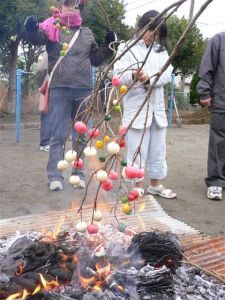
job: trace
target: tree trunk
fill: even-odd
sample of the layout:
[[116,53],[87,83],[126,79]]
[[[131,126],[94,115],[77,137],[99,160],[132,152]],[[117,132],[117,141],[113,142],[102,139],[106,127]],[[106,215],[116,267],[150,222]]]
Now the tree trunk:
[[7,106],[8,113],[12,113],[11,114],[15,113],[16,93],[16,77],[17,61],[18,53],[19,41],[14,41],[16,42],[12,42],[10,46],[10,52],[9,71],[9,83],[7,101],[8,101]]
[[184,94],[185,86],[185,77],[183,76],[181,76],[180,87],[180,91],[183,95]]

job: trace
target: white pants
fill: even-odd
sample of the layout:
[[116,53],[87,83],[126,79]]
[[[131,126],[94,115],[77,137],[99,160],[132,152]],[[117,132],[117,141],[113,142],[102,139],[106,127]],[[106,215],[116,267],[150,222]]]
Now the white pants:
[[[153,118],[151,126],[147,128],[145,133],[141,147],[140,153],[135,160],[133,165],[136,167],[140,168],[140,167],[144,169],[146,167],[148,175],[151,179],[156,179],[160,180],[166,177],[167,173],[166,154],[166,128],[159,128],[154,118]],[[136,129],[132,128],[128,130],[126,141],[127,139],[127,164],[132,165],[134,157],[136,153],[142,137],[144,130]]]

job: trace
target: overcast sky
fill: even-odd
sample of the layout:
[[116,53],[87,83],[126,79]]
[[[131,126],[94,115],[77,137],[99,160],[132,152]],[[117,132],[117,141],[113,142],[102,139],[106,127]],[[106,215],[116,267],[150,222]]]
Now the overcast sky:
[[[207,8],[199,18],[197,22],[197,26],[199,27],[202,33],[206,37],[211,37],[218,32],[225,31],[225,0],[214,0]],[[136,20],[136,16],[141,15],[145,12],[152,9],[156,10],[161,11],[171,4],[177,1],[174,0],[123,0],[126,4],[126,23],[130,25],[134,25]],[[179,17],[184,16],[188,19],[191,0],[187,0],[180,8],[176,13]],[[201,6],[207,0],[195,0],[195,4],[194,13],[196,13]]]

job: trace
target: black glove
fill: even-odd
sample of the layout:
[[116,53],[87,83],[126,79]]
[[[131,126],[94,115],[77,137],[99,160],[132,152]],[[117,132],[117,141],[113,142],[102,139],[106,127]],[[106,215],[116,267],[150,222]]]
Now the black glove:
[[116,33],[108,29],[107,28],[107,32],[106,33],[104,42],[107,44],[111,44],[109,43],[113,42],[117,41],[117,37]]
[[32,32],[32,31],[36,31],[38,28],[39,24],[36,16],[29,16],[25,21],[24,25],[27,31]]

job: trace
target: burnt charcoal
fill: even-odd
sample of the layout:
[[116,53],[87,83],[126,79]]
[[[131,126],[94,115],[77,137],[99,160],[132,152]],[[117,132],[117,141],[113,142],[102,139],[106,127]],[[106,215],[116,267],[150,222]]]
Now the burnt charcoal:
[[16,273],[18,264],[23,260],[24,256],[23,254],[26,248],[30,246],[34,243],[33,241],[26,237],[22,237],[22,238],[17,239],[11,246],[8,250],[8,252],[1,258],[0,263],[0,272],[7,274],[10,277],[14,275]]
[[72,275],[73,277],[73,272],[72,272],[68,270],[64,270],[58,267],[53,267],[49,269],[48,274],[49,274],[55,278],[58,278],[59,281],[65,281],[63,282],[71,281]]
[[164,265],[170,269],[174,270],[179,267],[182,256],[182,249],[179,242],[177,236],[169,232],[163,233],[155,231],[156,232],[143,232],[134,236],[132,240],[131,244],[128,249],[128,252],[131,256],[135,264],[135,261],[140,254],[141,254],[145,264],[149,264],[158,268]]
[[23,274],[20,276],[19,276],[12,278],[12,281],[23,288],[23,289],[27,289],[29,291],[33,291],[37,285],[40,281],[40,277],[38,273],[32,272],[28,272],[24,274]]
[[40,242],[34,242],[30,247],[26,248],[23,254],[24,256],[25,266],[24,270],[27,271],[32,271],[44,265],[49,261],[51,257],[55,252],[55,247],[53,244]]
[[21,238],[20,238],[15,241],[11,246],[8,251],[8,254],[12,257],[16,259],[24,258],[23,257],[24,250],[31,246],[31,245],[35,243],[27,237],[26,236]]
[[12,282],[8,282],[10,283],[2,284],[0,282],[0,299],[5,299],[9,296],[13,294],[15,294],[22,291],[22,288],[18,285]]
[[73,263],[69,262],[62,262],[61,264],[57,264],[57,268],[58,266],[59,268],[74,272],[75,268],[76,270],[77,265]]
[[38,293],[38,294],[31,296],[27,297],[26,300],[56,300],[56,298],[52,295],[48,293]]

